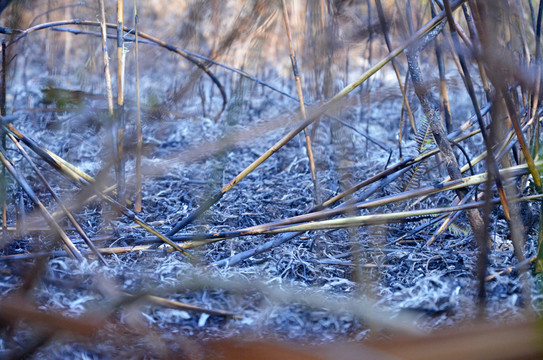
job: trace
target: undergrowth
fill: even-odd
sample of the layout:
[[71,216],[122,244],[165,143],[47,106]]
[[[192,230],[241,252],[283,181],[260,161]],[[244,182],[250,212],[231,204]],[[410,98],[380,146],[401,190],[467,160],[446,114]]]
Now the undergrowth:
[[[2,46],[0,188],[2,212],[0,304],[0,355],[7,358],[211,358],[286,354],[285,358],[331,358],[350,351],[408,358],[518,358],[537,355],[541,304],[540,208],[541,26],[543,3],[532,1],[438,1],[380,0],[359,2],[246,0],[125,3],[121,0],[71,3],[58,0],[39,3],[29,0],[0,2]],[[292,341],[321,346],[300,349]],[[466,337],[481,345],[473,349]],[[420,348],[410,348],[415,338]]]

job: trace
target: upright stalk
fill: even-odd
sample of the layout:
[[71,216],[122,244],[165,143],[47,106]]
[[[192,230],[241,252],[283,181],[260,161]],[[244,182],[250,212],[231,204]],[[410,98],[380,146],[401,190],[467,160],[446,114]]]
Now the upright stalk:
[[[438,67],[440,88],[440,101],[443,112],[443,119],[448,133],[450,133],[453,129],[452,117],[449,100],[446,81],[445,63],[443,57],[443,53],[441,43],[438,36],[435,41],[435,49],[436,59]],[[431,1],[431,10],[432,16],[436,16],[437,10],[435,4]]]
[[100,14],[100,26],[102,38],[102,45],[104,65],[104,69],[106,89],[106,94],[108,106],[108,113],[112,118],[114,110],[113,100],[110,69],[109,58],[107,47],[107,33],[106,18],[105,11],[104,0],[99,0]]
[[[409,103],[407,99],[406,94],[405,88],[403,85],[401,76],[395,59],[392,59],[391,61],[402,95],[402,101],[404,105],[408,115],[413,132],[416,134],[417,132],[415,120]],[[375,0],[376,5],[381,28],[385,41],[388,51],[390,52],[393,50],[389,36],[388,32],[388,28],[382,5],[380,0]],[[400,131],[402,130],[402,126],[400,126]],[[400,139],[401,142],[401,136]]]
[[[446,167],[450,177],[452,180],[461,179],[462,177],[458,163],[451,146],[441,125],[439,107],[434,101],[427,87],[424,82],[418,62],[419,54],[424,44],[412,46],[408,51],[407,56],[409,69],[417,97],[418,97],[426,117],[430,124],[430,129],[435,140],[445,160]],[[477,209],[466,210],[466,216],[469,222],[480,250],[478,276],[479,274],[479,302],[482,309],[486,302],[484,282],[485,271],[488,260],[487,256],[488,248],[488,231],[486,230],[485,223],[480,213]],[[461,201],[466,195],[467,191],[463,189],[457,189],[456,194]],[[436,37],[441,29],[433,29],[433,36],[425,39],[426,45],[431,39]],[[476,110],[478,120],[482,120],[479,107]],[[455,27],[449,16],[448,19],[452,29]],[[489,170],[489,178],[492,176]],[[494,174],[494,179],[498,176]]]
[[135,34],[135,56],[136,78],[136,106],[137,110],[136,125],[137,147],[136,162],[136,195],[134,207],[134,212],[141,212],[142,208],[142,196],[141,192],[142,186],[142,178],[141,165],[143,142],[142,138],[141,119],[140,87],[139,78],[139,46],[138,25],[137,4],[137,0],[134,0],[134,12]]
[[118,186],[118,199],[120,203],[124,203],[125,193],[125,178],[124,155],[124,142],[125,122],[124,99],[124,90],[125,76],[124,72],[125,66],[123,35],[123,19],[124,15],[123,8],[123,0],[117,0],[117,83],[117,104],[119,109],[116,127],[117,146],[115,163],[116,171],[116,178]]
[[[2,117],[6,116],[6,89],[7,69],[6,52],[7,48],[5,38],[2,41],[2,78],[1,95],[0,112]],[[7,206],[6,199],[7,195],[6,188],[6,167],[2,165],[2,177],[0,183],[0,196],[2,204],[2,223],[3,235],[6,236],[7,234]],[[5,150],[6,142],[6,134],[3,130],[1,135],[2,139],[2,146]]]
[[[288,11],[285,0],[282,0],[283,19],[289,44],[289,48],[293,74],[295,78],[297,93],[299,101],[300,110],[303,120],[307,119],[302,88],[300,75],[298,69],[297,61],[292,39],[291,31],[288,14]],[[313,153],[311,139],[307,128],[304,128],[304,133],[306,141],[306,148],[309,161],[310,169],[314,187],[314,203],[316,204],[320,203],[319,199],[318,186],[316,175],[316,170]]]
[[444,0],[445,11],[449,24],[450,31],[454,46],[460,62],[464,76],[465,85],[473,105],[482,136],[488,153],[487,164],[490,178],[493,178],[497,187],[506,219],[509,220],[510,216],[505,192],[499,174],[496,160],[492,151],[491,145],[480,110],[476,96],[474,86],[470,74],[463,52],[460,48],[460,44],[449,0]]

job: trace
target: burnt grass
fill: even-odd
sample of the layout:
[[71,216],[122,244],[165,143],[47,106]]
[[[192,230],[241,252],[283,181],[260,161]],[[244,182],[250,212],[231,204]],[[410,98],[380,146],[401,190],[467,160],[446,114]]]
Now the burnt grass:
[[[118,334],[104,327],[93,339],[52,338],[39,349],[36,356],[54,358],[76,355],[98,358],[147,352],[157,354],[155,340],[176,352],[198,347],[199,340],[237,336],[299,340],[318,343],[343,339],[358,340],[387,335],[386,324],[405,321],[415,332],[455,327],[477,317],[476,245],[464,215],[430,246],[424,246],[436,229],[435,225],[412,234],[413,230],[430,219],[383,225],[307,232],[235,265],[206,266],[256,247],[278,235],[253,235],[218,241],[189,251],[200,261],[197,265],[181,254],[158,248],[107,255],[107,268],[91,256],[81,263],[69,258],[48,232],[31,230],[46,227],[34,205],[13,179],[8,177],[7,202],[8,226],[28,229],[26,234],[9,233],[0,253],[0,293],[3,298],[21,289],[27,276],[36,276],[31,296],[38,307],[76,318],[88,312],[109,309],[123,291],[156,295],[209,309],[225,310],[240,317],[231,318],[169,308],[143,302],[130,303],[113,311],[109,320],[126,326],[126,333]],[[213,68],[227,88],[229,104],[217,122],[213,118],[220,108],[220,96],[209,80],[198,75],[190,65],[178,65],[184,60],[166,55],[159,59],[155,48],[143,62],[142,99],[149,109],[143,111],[144,169],[151,169],[143,181],[143,211],[137,215],[163,233],[223,187],[294,126],[298,103],[222,69]],[[15,115],[14,126],[46,148],[94,176],[104,172],[104,184],[114,183],[114,169],[107,168],[112,153],[105,98],[84,97],[77,109],[55,109],[55,104],[44,104],[42,90],[52,82],[59,88],[102,95],[103,83],[100,72],[90,74],[84,85],[72,73],[48,74],[48,65],[29,55],[40,42],[28,40],[18,59],[13,63],[7,85],[8,113]],[[324,116],[312,129],[320,198],[327,199],[399,161],[397,141],[401,103],[397,83],[380,74],[352,97],[359,99],[337,111],[336,116],[389,146],[391,155],[356,132]],[[314,190],[302,132],[246,177],[198,219],[180,231],[185,234],[231,231],[307,213],[313,204]],[[516,271],[499,275],[487,282],[486,320],[501,323],[526,318],[531,311],[539,312],[542,303],[539,279],[530,268],[524,275]],[[157,243],[154,238],[102,201],[94,201],[75,210],[75,217],[98,247],[105,248]],[[497,206],[491,214],[490,232],[492,239],[487,276],[517,265],[503,211]],[[59,208],[13,145],[8,142],[6,152],[48,209],[55,212]],[[38,165],[63,200],[74,205],[82,189],[33,155]],[[35,328],[23,322],[1,331],[0,351],[22,348],[35,336]],[[134,200],[134,171],[135,105],[128,104],[126,167],[129,199]],[[536,255],[538,203],[525,203],[522,210],[526,234],[524,257]],[[456,84],[451,84],[455,124],[461,124],[472,114],[468,98]],[[254,75],[290,94],[295,94],[294,81],[270,67]],[[419,186],[436,184],[447,176],[439,158],[431,157]],[[454,193],[435,194],[414,207],[425,208],[450,205]],[[346,303],[363,299],[372,305],[357,311],[319,306],[319,301]],[[352,215],[406,210],[413,200],[364,211]],[[88,248],[65,218],[60,223],[79,249]],[[398,192],[396,182],[377,187],[369,200]],[[414,138],[405,125],[403,157],[414,155]],[[269,132],[254,126],[269,123],[287,113],[293,116]],[[476,137],[464,143],[471,156],[477,156],[482,140]],[[180,82],[195,80],[181,100],[173,103]],[[365,314],[373,309],[383,313],[382,323],[367,320]],[[424,117],[414,94],[408,95],[417,119]],[[256,127],[252,138],[237,142],[235,134]],[[186,149],[199,149],[202,153],[195,161],[185,161]],[[216,151],[210,145],[222,139],[232,139],[227,147]],[[40,260],[21,256],[45,250],[51,253]],[[127,88],[127,99],[135,97],[132,83]],[[178,162],[156,171],[173,158]],[[153,72],[145,67],[158,59]],[[40,269],[39,275],[29,275],[34,267]],[[466,161],[456,152],[462,166]],[[353,195],[356,199],[366,188]]]

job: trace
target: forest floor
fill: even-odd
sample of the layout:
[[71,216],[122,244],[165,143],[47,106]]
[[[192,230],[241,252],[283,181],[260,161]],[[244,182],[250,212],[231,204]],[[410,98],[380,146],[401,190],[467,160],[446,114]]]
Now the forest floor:
[[[209,309],[229,311],[235,318],[141,303],[129,305],[117,315],[121,322],[144,325],[172,348],[179,338],[191,340],[235,336],[292,339],[318,343],[341,339],[362,340],[372,336],[386,336],[386,326],[423,332],[453,327],[477,317],[476,245],[466,220],[461,216],[456,225],[429,246],[423,246],[436,229],[432,227],[395,241],[426,221],[308,232],[234,265],[217,262],[258,246],[278,235],[252,235],[219,241],[188,251],[200,261],[196,265],[180,253],[155,248],[107,255],[107,267],[92,258],[80,263],[57,250],[46,261],[45,272],[35,291],[36,302],[43,309],[57,310],[75,317],[113,302],[119,291],[151,294]],[[297,124],[287,114],[297,114],[298,103],[245,80],[238,91],[230,90],[230,102],[219,120],[214,121],[220,99],[207,82],[184,94],[183,100],[174,104],[164,99],[175,94],[160,92],[157,84],[173,80],[167,75],[179,71],[168,56],[161,64],[162,75],[149,75],[143,82],[143,103],[155,109],[143,112],[144,155],[143,210],[138,216],[163,233],[221,188]],[[80,87],[76,76],[43,76],[45,65],[36,60],[23,64],[20,60],[8,88],[8,113],[17,116],[13,126],[38,143],[95,177],[111,159],[111,130],[101,119],[107,111],[104,98],[86,97],[76,110],[53,110],[55,104],[43,104],[43,89],[53,83],[55,87],[94,94],[99,77]],[[365,87],[352,109],[337,112],[338,117],[393,149],[391,155],[356,132],[324,116],[312,133],[320,198],[328,198],[398,162],[397,139],[401,98],[386,95],[396,91],[397,83],[378,77]],[[314,191],[302,132],[238,184],[199,219],[182,230],[183,234],[231,231],[306,213],[313,206]],[[537,277],[497,273],[517,264],[504,215],[497,210],[493,214],[490,229],[492,240],[488,275],[497,275],[486,283],[487,295],[486,320],[500,323],[524,318],[532,311],[541,311],[541,290]],[[154,238],[106,204],[95,200],[75,211],[77,219],[99,248],[140,246]],[[33,231],[20,238],[15,236],[2,251],[0,294],[6,296],[21,286],[21,277],[36,260],[21,257],[39,250],[49,237],[46,231]],[[40,356],[56,358],[76,353],[99,357],[136,350],[138,343],[120,345],[105,334],[98,347],[59,339],[40,349]],[[15,226],[20,200],[25,204],[28,228],[45,227],[28,198],[11,179],[8,185],[8,226]],[[49,210],[59,209],[11,143],[7,151]],[[80,189],[43,162],[38,164],[59,195],[68,202],[75,199]],[[524,209],[526,224],[525,257],[537,254],[537,205],[528,203]],[[430,158],[421,185],[432,185],[445,176],[438,158]],[[134,149],[135,111],[132,103],[128,104],[127,147]],[[451,204],[452,194],[435,195],[415,206],[420,208]],[[128,190],[133,202],[135,160],[132,151],[127,154]],[[263,80],[294,94],[294,87],[269,71]],[[376,187],[369,199],[396,193],[395,182]],[[411,203],[397,203],[357,214],[405,210]],[[78,248],[87,248],[65,219],[62,224]],[[458,125],[472,115],[468,104],[454,114]],[[404,140],[404,157],[410,155],[413,139]],[[10,340],[0,336],[0,351],[9,350]],[[22,343],[33,333],[29,327],[15,342]],[[220,81],[233,82],[231,75],[221,72]],[[225,139],[229,145],[219,149],[212,146]],[[474,139],[467,147],[480,145],[480,139]],[[111,169],[105,183],[114,181]],[[418,119],[423,115],[420,109],[414,109]],[[247,131],[251,137],[238,141]],[[466,101],[465,97],[459,96],[455,101]]]

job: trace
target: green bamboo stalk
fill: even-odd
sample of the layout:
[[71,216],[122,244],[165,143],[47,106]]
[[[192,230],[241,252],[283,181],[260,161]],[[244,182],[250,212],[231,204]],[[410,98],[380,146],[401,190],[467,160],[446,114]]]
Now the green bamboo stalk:
[[[312,221],[358,210],[381,206],[406,200],[438,193],[445,191],[461,189],[483,183],[487,180],[487,172],[476,175],[421,188],[387,196],[380,198],[344,206],[333,209],[320,211],[302,215],[295,216],[290,218],[271,223],[276,226],[303,222]],[[526,164],[516,166],[500,170],[500,175],[504,178],[510,178],[528,174],[529,170]],[[543,160],[536,163],[537,167],[543,169]],[[254,230],[262,227],[262,224],[248,229]]]
[[[452,206],[441,208],[423,209],[419,210],[382,214],[376,214],[350,217],[346,218],[326,220],[299,224],[290,225],[267,229],[257,233],[273,234],[298,231],[307,231],[337,229],[373,225],[378,225],[402,221],[409,218],[413,218],[417,219],[425,216],[462,211],[479,208],[485,205],[485,201],[479,201],[462,205]],[[533,199],[539,199],[543,198],[543,194],[533,195]],[[491,202],[495,204],[499,203],[499,199],[493,199]]]
[[[356,216],[338,219],[315,221],[304,219],[308,221],[294,223],[286,222],[283,223],[279,222],[269,223],[238,230],[212,233],[183,235],[179,240],[208,241],[217,241],[245,236],[263,234],[290,233],[298,234],[305,231],[323,230],[384,224],[397,222],[409,221],[417,221],[432,215],[452,213],[462,211],[479,208],[485,205],[485,201],[478,201],[441,208],[432,208],[428,209]],[[513,203],[524,201],[538,201],[543,198],[543,194],[536,194],[513,200]],[[497,205],[500,203],[499,198],[494,198],[489,202],[493,205]]]

